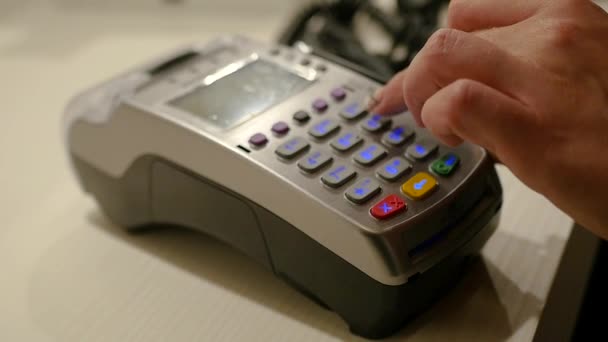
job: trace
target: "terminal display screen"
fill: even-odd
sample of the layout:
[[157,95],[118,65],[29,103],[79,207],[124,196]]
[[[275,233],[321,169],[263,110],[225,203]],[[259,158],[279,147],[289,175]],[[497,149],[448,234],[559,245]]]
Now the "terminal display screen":
[[186,94],[170,102],[170,105],[197,116],[221,128],[228,128],[256,115],[285,100],[306,88],[312,81],[269,61],[258,60],[247,64],[239,69],[206,85],[201,86]]

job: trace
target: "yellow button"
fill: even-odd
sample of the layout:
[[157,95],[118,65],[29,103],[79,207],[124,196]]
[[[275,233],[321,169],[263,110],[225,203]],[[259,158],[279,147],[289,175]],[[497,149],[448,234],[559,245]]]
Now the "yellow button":
[[431,194],[438,186],[438,182],[432,176],[427,173],[423,172],[419,172],[402,185],[402,190],[404,194],[411,198],[416,200],[420,200]]

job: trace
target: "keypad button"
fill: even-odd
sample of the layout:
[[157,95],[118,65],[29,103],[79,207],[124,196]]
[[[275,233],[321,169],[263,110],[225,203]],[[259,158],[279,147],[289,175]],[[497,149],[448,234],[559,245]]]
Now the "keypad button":
[[263,134],[261,133],[257,133],[250,137],[249,142],[252,145],[258,147],[260,147],[266,144],[268,141],[267,137]]
[[392,122],[390,118],[376,114],[370,118],[364,121],[361,127],[367,131],[374,133],[382,131],[388,128]]
[[368,201],[382,190],[379,183],[371,178],[367,177],[357,182],[346,191],[345,195],[348,199],[354,203],[358,204],[362,204]]
[[429,140],[420,140],[407,148],[406,153],[408,156],[417,160],[423,160],[436,151],[438,147],[437,143]]
[[345,90],[343,88],[339,87],[334,89],[333,89],[330,94],[332,98],[336,101],[342,101],[346,98],[347,94]]
[[282,135],[287,133],[288,132],[290,128],[289,127],[285,122],[281,121],[279,121],[272,126],[272,131],[276,134]]
[[316,172],[331,162],[333,158],[328,154],[318,151],[314,151],[306,156],[301,160],[297,164],[299,168],[306,172],[311,173]]
[[396,180],[401,177],[412,169],[412,165],[404,159],[400,157],[396,157],[391,159],[379,168],[376,172],[380,177],[386,180],[391,182]]
[[358,101],[347,106],[340,112],[340,116],[345,119],[348,120],[355,120],[362,117],[367,114],[366,108],[360,103]]
[[295,137],[280,145],[275,151],[276,154],[282,157],[287,159],[291,159],[308,148],[310,146],[307,140],[301,137]]
[[433,191],[437,189],[439,183],[432,176],[427,173],[423,172],[419,172],[402,185],[402,191],[409,197],[416,200],[420,200],[430,195]]
[[312,136],[320,139],[328,136],[339,129],[339,124],[335,120],[329,119],[325,119],[315,124],[308,132]]
[[453,172],[460,162],[460,158],[456,154],[452,153],[447,153],[439,159],[435,161],[431,164],[431,169],[436,173],[442,176],[449,176]]
[[384,134],[382,140],[385,144],[393,146],[400,146],[402,145],[415,134],[414,130],[408,127],[399,126]]
[[296,112],[293,115],[293,119],[297,122],[301,124],[308,122],[310,120],[310,116],[308,112],[301,110]]
[[363,142],[363,139],[359,135],[355,133],[350,132],[344,134],[333,140],[330,144],[334,149],[340,152],[346,152],[350,150],[359,144]]
[[370,144],[359,151],[355,154],[354,159],[359,164],[366,166],[370,166],[374,164],[384,157],[387,153],[386,150],[377,144]]
[[388,196],[381,201],[375,205],[370,209],[370,214],[374,217],[380,220],[387,219],[394,216],[407,210],[407,202],[397,195],[393,194]]
[[351,166],[343,165],[338,165],[329,171],[321,177],[322,182],[330,187],[337,188],[343,185],[356,176],[356,172]]
[[327,101],[326,101],[322,99],[316,99],[312,104],[313,109],[317,112],[320,113],[324,112],[328,109],[329,105],[328,105]]

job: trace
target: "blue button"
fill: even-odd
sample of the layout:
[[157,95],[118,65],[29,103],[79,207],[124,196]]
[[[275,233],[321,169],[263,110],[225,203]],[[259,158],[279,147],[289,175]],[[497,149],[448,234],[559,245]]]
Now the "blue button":
[[364,121],[362,125],[360,126],[365,130],[366,130],[370,132],[378,132],[383,130],[387,128],[393,122],[390,118],[376,114],[370,118]]
[[313,151],[297,163],[298,167],[304,171],[310,173],[316,172],[331,162],[333,158],[328,154],[323,152],[317,151]]
[[366,166],[373,165],[387,154],[386,150],[377,144],[370,144],[355,154],[354,160],[360,164]]
[[411,158],[418,160],[423,160],[433,153],[438,149],[438,144],[429,139],[425,139],[416,142],[407,148],[406,153]]
[[328,101],[326,101],[322,99],[317,99],[313,102],[312,106],[315,110],[316,111],[320,113],[324,112],[328,107],[329,106],[327,102]]
[[283,135],[287,133],[289,131],[289,127],[285,122],[281,121],[279,121],[272,126],[271,130],[275,133],[279,135]]
[[313,126],[309,131],[310,135],[316,138],[323,138],[331,134],[340,128],[339,124],[335,121],[331,119],[324,119]]
[[357,102],[351,104],[346,107],[340,112],[340,116],[347,120],[355,120],[367,114],[367,111],[363,105]]
[[339,165],[329,170],[329,171],[321,177],[322,182],[330,187],[337,188],[341,186],[356,176],[356,172],[351,166],[345,165]]
[[284,143],[279,146],[274,152],[283,158],[290,159],[294,157],[301,152],[305,151],[309,147],[309,143],[303,138],[299,137],[295,137]]
[[356,183],[352,186],[346,191],[345,196],[351,201],[357,204],[362,204],[370,200],[370,199],[381,191],[381,188],[379,183],[371,178],[366,177]]
[[401,146],[405,141],[409,139],[415,134],[414,130],[408,127],[399,126],[384,134],[382,140],[385,144],[393,146]]
[[376,172],[380,177],[386,180],[391,182],[396,180],[412,169],[412,165],[403,158],[399,157],[396,157],[391,159],[381,166]]
[[344,134],[333,140],[330,144],[335,150],[342,152],[346,152],[361,143],[363,140],[358,134],[350,132]]

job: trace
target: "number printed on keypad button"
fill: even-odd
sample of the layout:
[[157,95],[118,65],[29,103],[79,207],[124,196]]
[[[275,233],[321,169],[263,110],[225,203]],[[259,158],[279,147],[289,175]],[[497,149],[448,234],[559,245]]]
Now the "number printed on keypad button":
[[345,165],[338,165],[333,168],[329,170],[326,174],[323,175],[321,179],[323,183],[333,188],[337,188],[343,185],[356,176],[356,172],[351,166]]
[[403,158],[399,157],[396,157],[391,159],[384,164],[378,168],[377,173],[380,177],[386,180],[391,182],[397,180],[412,169],[412,165]]
[[357,182],[346,191],[345,196],[352,202],[358,204],[362,204],[370,200],[374,196],[381,191],[380,183],[371,178],[367,177]]
[[362,123],[361,127],[365,130],[374,133],[382,131],[388,128],[392,122],[390,118],[376,114],[371,117],[371,118],[367,119]]
[[276,154],[282,157],[287,159],[291,159],[308,148],[310,146],[307,140],[301,137],[295,137],[280,145],[275,151]]
[[414,135],[414,130],[408,127],[399,126],[384,134],[382,140],[385,144],[393,146],[401,146],[409,139]]
[[319,139],[324,138],[328,136],[339,129],[339,124],[335,120],[329,119],[325,119],[315,124],[310,128],[309,133],[312,136]]
[[364,141],[357,133],[348,132],[333,140],[330,144],[335,150],[342,152],[347,152]]
[[362,148],[361,150],[357,151],[353,159],[358,163],[365,166],[370,166],[374,164],[384,157],[387,153],[384,148],[377,144],[371,144]]
[[298,162],[298,167],[304,171],[309,173],[313,173],[319,170],[331,162],[333,158],[329,154],[322,152],[318,151],[314,151],[307,155]]
[[409,157],[418,160],[423,160],[433,153],[438,149],[438,144],[430,140],[421,140],[416,142],[407,148],[406,153]]
[[404,194],[413,199],[417,200],[421,200],[427,197],[431,194],[438,188],[438,181],[426,172],[419,172],[402,185],[402,190]]

